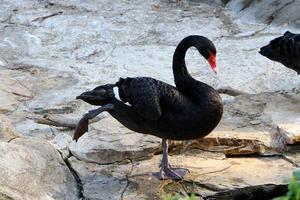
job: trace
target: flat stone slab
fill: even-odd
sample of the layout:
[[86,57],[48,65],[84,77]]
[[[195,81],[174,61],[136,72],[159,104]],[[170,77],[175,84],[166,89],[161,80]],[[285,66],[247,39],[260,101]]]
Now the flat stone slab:
[[[84,194],[89,198],[94,199],[118,199],[122,197],[122,199],[134,199],[139,198],[143,199],[147,198],[156,199],[160,199],[168,194],[175,194],[186,195],[190,193],[206,196],[222,191],[232,190],[245,187],[266,184],[279,184],[287,183],[292,175],[292,171],[296,168],[293,164],[280,157],[253,157],[225,158],[223,154],[205,152],[198,150],[194,150],[181,155],[170,156],[170,163],[176,167],[184,167],[190,169],[190,172],[183,181],[176,182],[169,180],[160,181],[157,177],[158,167],[161,156],[155,156],[151,159],[142,161],[133,161],[132,163],[124,164],[117,163],[106,165],[102,165],[80,161],[73,157],[69,159],[72,167],[79,176],[82,181]],[[98,190],[93,190],[93,188],[98,188]]]
[[0,162],[0,197],[5,196],[9,199],[20,200],[47,199],[54,199],[79,200],[79,191],[76,180],[60,156],[60,154],[46,141],[31,139],[17,138],[8,143],[4,142],[0,142],[0,151],[1,155]]
[[[22,85],[22,78],[20,78],[20,73],[9,70],[2,70],[4,69],[0,70],[0,83],[1,81],[0,88],[0,113],[12,112],[16,109],[17,105],[24,101],[32,99],[33,97],[32,91],[28,88],[26,86]],[[14,78],[11,77],[16,77]]]
[[0,114],[0,141],[4,141],[6,142],[11,140],[11,139],[19,137],[19,135],[12,124],[10,120],[4,115]]

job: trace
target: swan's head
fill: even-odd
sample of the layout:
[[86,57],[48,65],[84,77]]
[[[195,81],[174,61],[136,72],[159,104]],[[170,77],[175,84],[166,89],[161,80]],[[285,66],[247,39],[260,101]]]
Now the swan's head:
[[[192,47],[192,46],[196,48],[203,57],[207,60],[210,65],[212,70],[216,73],[218,73],[218,70],[216,62],[216,49],[212,41],[207,38],[203,36],[197,35],[190,35],[183,39],[178,45],[174,53],[173,59],[184,60],[184,57],[186,52],[188,48]],[[173,61],[174,64],[174,60]]]
[[282,36],[277,38],[276,38],[271,41],[270,42],[269,44],[262,47],[260,49],[259,53],[264,56],[274,61],[279,61],[280,63],[281,53],[281,47],[280,45],[283,38]]
[[216,73],[218,73],[218,70],[216,60],[216,49],[212,41],[205,37],[201,36],[199,36],[199,38],[195,41],[197,41],[195,46],[198,50],[201,55],[207,60],[210,65],[212,70]]
[[[295,60],[293,59],[294,55],[297,51],[294,53],[297,40],[297,39],[294,34],[288,31],[284,34],[285,35],[276,38],[270,41],[268,45],[261,47],[259,53],[264,56],[270,59],[271,60],[276,61],[281,63],[287,67],[293,69],[297,68],[293,62]],[[298,40],[300,41],[300,37]]]

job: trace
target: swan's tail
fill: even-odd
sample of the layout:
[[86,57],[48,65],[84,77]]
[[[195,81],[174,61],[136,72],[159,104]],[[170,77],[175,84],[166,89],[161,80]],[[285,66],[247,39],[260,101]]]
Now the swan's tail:
[[109,103],[116,98],[113,90],[114,84],[107,84],[105,85],[104,85],[97,87],[94,89],[90,91],[85,92],[80,95],[76,97],[76,99],[80,99],[88,103],[93,105],[102,106]]

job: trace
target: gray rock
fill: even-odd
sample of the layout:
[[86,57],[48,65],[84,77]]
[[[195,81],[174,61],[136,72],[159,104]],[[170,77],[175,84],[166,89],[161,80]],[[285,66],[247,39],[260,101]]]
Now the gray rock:
[[272,183],[276,185],[286,184],[290,177],[292,172],[297,167],[280,157],[256,158],[226,158],[220,154],[203,152],[198,150],[194,150],[182,155],[176,155],[170,156],[170,161],[173,167],[185,167],[191,170],[183,181],[179,182],[168,180],[162,181],[157,178],[158,166],[161,156],[156,156],[149,160],[137,161],[127,164],[116,163],[107,165],[102,165],[80,161],[72,157],[68,160],[73,168],[79,176],[82,181],[85,196],[91,199],[118,199],[122,198],[127,200],[139,198],[144,199],[160,199],[165,197],[169,194],[176,194],[186,195],[192,193],[204,196],[211,195],[219,191],[230,190]]
[[270,24],[271,23],[278,25],[292,25],[298,27],[300,27],[299,19],[300,15],[298,11],[300,7],[300,2],[292,0],[279,0],[275,1],[271,0],[258,1],[254,0],[231,0],[227,3],[226,7],[236,12],[239,16],[243,16],[245,18],[255,18],[256,20]]
[[19,137],[19,135],[11,123],[11,121],[4,115],[0,114],[0,141],[10,141],[11,139]]
[[126,188],[128,183],[127,178],[127,174],[129,174],[132,168],[131,164],[117,165],[119,164],[107,165],[99,165],[80,161],[73,157],[68,159],[71,165],[71,166],[78,175],[80,177],[83,188],[83,194],[87,199],[96,200],[101,200],[112,199],[116,200],[121,198]]
[[9,143],[0,142],[0,150],[1,154],[0,165],[0,174],[1,180],[0,193],[3,195],[16,200],[49,199],[59,199],[74,200],[79,199],[78,196],[79,195],[76,181],[72,174],[58,153],[48,142],[44,141],[29,139],[24,139],[18,138]]
[[17,80],[10,78],[16,75],[16,74],[8,70],[3,70],[2,68],[0,79],[1,83],[0,88],[0,113],[2,113],[11,112],[15,110],[18,104],[22,104],[20,103],[23,102],[32,98],[32,93],[30,90]]
[[51,143],[54,147],[57,150],[61,153],[62,157],[64,160],[68,158],[70,155],[69,151],[68,146],[72,141],[72,137],[69,134],[61,132],[58,132],[54,138],[50,141]]

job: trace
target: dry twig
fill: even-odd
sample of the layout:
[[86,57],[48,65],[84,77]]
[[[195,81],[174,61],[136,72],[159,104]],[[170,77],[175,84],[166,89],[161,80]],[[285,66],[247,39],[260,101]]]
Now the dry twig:
[[31,96],[19,93],[15,92],[12,92],[12,94],[22,97],[28,98],[31,99],[34,97],[32,96]]
[[[64,117],[66,116],[60,115],[45,115],[42,117],[35,118],[33,117],[26,117],[33,120],[37,123],[40,124],[55,126],[58,127],[64,127],[72,129],[75,129],[79,120],[80,119],[68,118]],[[98,116],[88,122],[91,123],[89,124],[97,122],[104,118],[103,116]]]
[[64,12],[62,11],[61,11],[48,15],[41,17],[36,18],[31,21],[31,22],[35,22],[36,21],[41,22],[48,18],[58,15],[60,15]]

